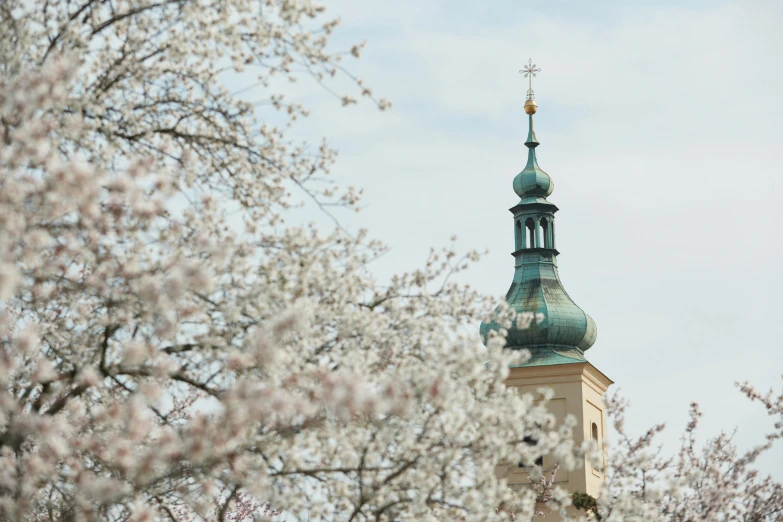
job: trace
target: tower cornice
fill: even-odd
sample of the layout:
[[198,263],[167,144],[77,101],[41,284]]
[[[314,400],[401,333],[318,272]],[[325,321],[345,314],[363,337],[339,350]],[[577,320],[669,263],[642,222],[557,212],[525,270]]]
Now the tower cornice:
[[510,208],[509,211],[513,214],[518,214],[527,211],[540,211],[551,212],[552,214],[556,213],[559,209],[556,205],[541,198],[541,200],[536,200],[532,202],[521,202]]

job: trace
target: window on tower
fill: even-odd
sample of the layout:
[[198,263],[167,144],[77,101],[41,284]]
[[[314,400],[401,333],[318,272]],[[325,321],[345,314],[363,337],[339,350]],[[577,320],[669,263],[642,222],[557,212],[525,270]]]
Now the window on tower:
[[549,237],[549,231],[548,222],[545,218],[541,218],[540,221],[542,240],[542,248],[551,248],[551,245]]
[[554,218],[550,223],[550,230],[551,244],[551,248],[556,248],[555,241],[555,231]]
[[524,248],[523,241],[524,243],[524,236],[522,230],[522,225],[520,220],[517,220],[515,227],[515,250],[520,250],[518,249]]
[[[591,425],[591,437],[600,448],[600,444],[598,428],[597,424],[594,421]],[[600,465],[596,467],[595,466],[595,471],[600,472],[602,471],[602,466]]]
[[529,218],[525,221],[525,225],[528,231],[529,240],[528,243],[528,248],[533,248],[537,247],[535,239],[535,226],[533,218]]
[[[537,440],[530,436],[526,436],[523,440],[525,443],[531,446],[535,446],[537,444]],[[534,463],[536,466],[543,467],[543,456],[539,456]],[[522,468],[526,467],[530,467],[530,463],[520,462],[518,467]]]

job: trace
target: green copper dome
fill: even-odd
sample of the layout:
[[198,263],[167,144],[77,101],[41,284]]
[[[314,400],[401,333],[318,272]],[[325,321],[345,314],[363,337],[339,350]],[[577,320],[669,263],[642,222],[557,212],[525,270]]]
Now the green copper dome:
[[532,196],[545,197],[549,196],[553,192],[554,186],[551,177],[538,166],[535,153],[535,149],[539,144],[535,136],[533,128],[533,116],[532,113],[529,117],[530,130],[525,145],[529,148],[528,153],[528,160],[524,169],[513,179],[513,188],[517,195],[524,199]]
[[[544,319],[540,324],[532,323],[526,329],[519,329],[514,326],[508,329],[507,348],[518,348],[547,347],[560,350],[567,350],[575,348],[583,352],[593,345],[598,334],[594,320],[574,303],[563,287],[558,274],[553,254],[538,253],[530,260],[517,267],[511,287],[506,296],[506,301],[517,313],[530,312],[544,314]],[[497,328],[496,323],[482,323],[481,332],[485,337],[489,330]]]
[[[597,332],[595,321],[572,300],[563,287],[558,274],[554,216],[559,209],[546,199],[552,192],[554,187],[551,178],[537,165],[536,148],[539,144],[533,129],[533,118],[532,113],[529,117],[529,133],[525,144],[528,149],[528,160],[525,169],[515,177],[513,185],[515,191],[522,200],[510,210],[514,216],[515,251],[511,254],[515,257],[515,272],[511,286],[505,297],[506,302],[519,314],[529,312],[543,315],[543,319],[538,325],[535,321],[526,328],[519,328],[515,325],[508,329],[506,348],[511,349],[528,348],[533,356],[525,365],[546,365],[585,361],[583,353],[595,343]],[[485,340],[489,331],[501,328],[495,321],[481,324],[481,334]]]

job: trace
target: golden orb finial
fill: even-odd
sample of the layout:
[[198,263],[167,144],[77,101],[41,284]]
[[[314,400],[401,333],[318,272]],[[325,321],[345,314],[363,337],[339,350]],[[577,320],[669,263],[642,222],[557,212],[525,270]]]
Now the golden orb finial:
[[525,112],[529,115],[536,113],[537,109],[537,105],[534,99],[534,92],[532,86],[532,78],[537,76],[537,73],[541,71],[541,69],[536,67],[536,64],[532,64],[532,57],[527,64],[518,72],[526,78],[529,78],[529,88],[527,92],[527,99],[524,105]]

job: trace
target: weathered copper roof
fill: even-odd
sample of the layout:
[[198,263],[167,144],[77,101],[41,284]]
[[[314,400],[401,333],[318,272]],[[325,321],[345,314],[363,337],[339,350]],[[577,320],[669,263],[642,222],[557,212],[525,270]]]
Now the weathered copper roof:
[[574,349],[538,348],[529,348],[532,357],[524,363],[510,366],[514,367],[546,366],[560,364],[582,363],[587,362],[583,354],[580,350]]
[[[514,189],[521,199],[510,211],[514,214],[515,225],[518,229],[516,237],[515,266],[514,278],[505,299],[518,314],[528,312],[544,314],[544,320],[537,325],[534,321],[528,328],[508,328],[507,349],[529,348],[533,356],[524,366],[560,364],[585,361],[583,353],[594,344],[597,334],[596,323],[570,297],[562,286],[557,269],[557,257],[559,253],[555,248],[554,215],[558,208],[546,199],[552,192],[553,184],[549,175],[538,167],[535,148],[539,145],[533,130],[533,116],[529,115],[530,128],[526,144],[528,148],[528,161],[526,167],[514,180]],[[481,324],[481,332],[485,339],[488,332],[500,328],[495,322]]]

